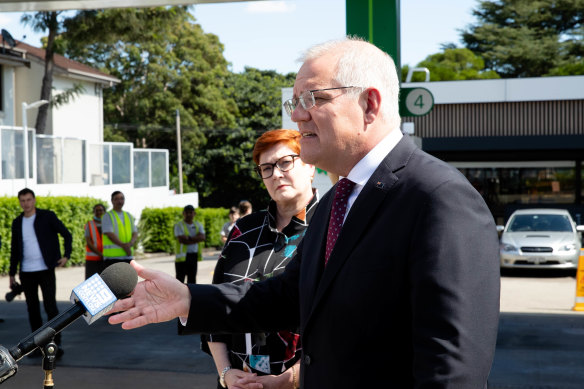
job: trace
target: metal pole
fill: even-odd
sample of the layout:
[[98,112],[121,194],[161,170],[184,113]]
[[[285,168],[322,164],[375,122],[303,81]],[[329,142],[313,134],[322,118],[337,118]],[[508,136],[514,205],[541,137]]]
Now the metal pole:
[[24,179],[25,179],[24,183],[26,188],[28,187],[28,183],[29,157],[28,142],[27,119],[27,105],[24,101],[22,104],[22,117],[23,129],[24,143],[23,141],[24,147]]
[[179,193],[183,195],[183,185],[182,162],[181,140],[180,123],[180,113],[179,109],[176,109],[176,121],[177,143],[177,149],[178,167],[179,189]]

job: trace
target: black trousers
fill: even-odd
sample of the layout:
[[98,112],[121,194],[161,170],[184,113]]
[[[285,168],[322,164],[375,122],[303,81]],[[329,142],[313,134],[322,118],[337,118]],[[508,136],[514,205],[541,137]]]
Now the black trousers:
[[[56,301],[56,279],[54,269],[34,272],[20,272],[20,279],[25,296],[28,312],[30,326],[33,332],[42,326],[43,322],[41,314],[38,292],[39,286],[42,293],[44,307],[48,320],[56,317],[59,313]],[[59,346],[61,343],[61,335],[60,333],[55,336],[55,341]]]
[[85,265],[85,279],[89,278],[95,274],[100,274],[104,268],[104,262],[103,260],[95,261],[90,261],[86,260]]
[[197,253],[187,253],[185,262],[175,262],[176,279],[184,283],[186,276],[187,283],[192,284],[196,284],[197,262]]

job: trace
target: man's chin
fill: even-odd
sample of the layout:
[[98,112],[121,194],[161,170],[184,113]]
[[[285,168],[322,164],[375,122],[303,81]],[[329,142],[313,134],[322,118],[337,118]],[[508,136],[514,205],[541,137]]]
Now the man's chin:
[[304,163],[316,165],[320,154],[318,145],[312,142],[308,142],[304,143],[301,139],[301,146],[300,157]]

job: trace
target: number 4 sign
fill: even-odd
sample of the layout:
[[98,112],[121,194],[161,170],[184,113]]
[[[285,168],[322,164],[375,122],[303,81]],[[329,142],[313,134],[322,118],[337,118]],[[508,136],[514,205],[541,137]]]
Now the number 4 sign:
[[428,114],[432,109],[434,105],[434,101],[433,96],[430,91],[424,88],[402,88],[400,92],[400,116],[422,116]]

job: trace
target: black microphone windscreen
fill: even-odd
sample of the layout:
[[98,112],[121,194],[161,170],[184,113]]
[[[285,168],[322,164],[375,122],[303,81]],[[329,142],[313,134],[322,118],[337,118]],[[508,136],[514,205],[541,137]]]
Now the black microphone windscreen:
[[117,298],[122,298],[128,296],[133,291],[137,284],[138,278],[137,274],[133,267],[129,264],[124,262],[120,262],[109,266],[100,274],[100,276]]

